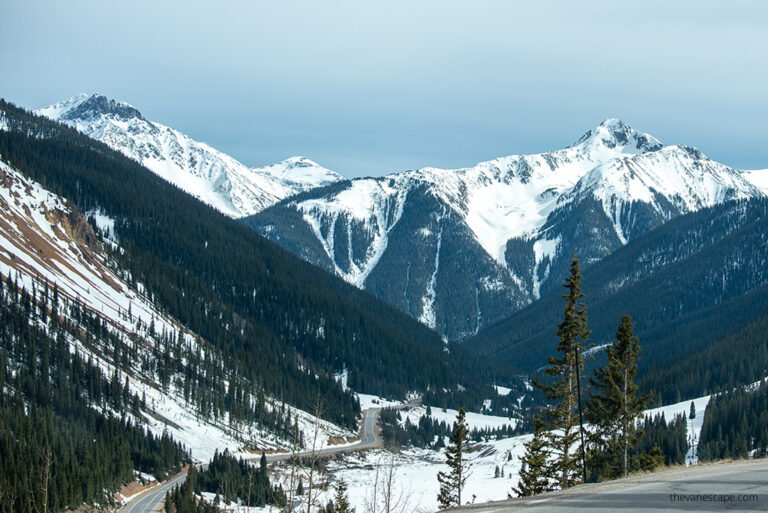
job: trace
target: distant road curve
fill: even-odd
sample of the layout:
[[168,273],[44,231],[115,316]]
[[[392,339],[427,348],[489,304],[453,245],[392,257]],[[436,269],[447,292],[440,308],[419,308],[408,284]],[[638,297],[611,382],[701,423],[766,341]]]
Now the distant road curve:
[[[377,431],[377,422],[382,408],[371,408],[363,412],[360,434],[360,442],[353,445],[346,445],[321,449],[314,452],[315,455],[324,456],[332,456],[336,454],[366,450],[381,447],[383,443]],[[174,487],[183,483],[186,478],[185,472],[151,489],[129,502],[118,511],[122,513],[147,513],[161,510],[166,493]],[[291,459],[292,453],[275,453],[266,455],[268,462],[273,462]],[[401,405],[392,407],[396,409],[409,408],[420,404],[417,400]],[[313,451],[302,451],[295,453],[295,457],[304,457],[313,455]],[[255,460],[260,459],[260,454],[255,454],[248,459]]]
[[448,510],[452,512],[481,513],[501,513],[522,511],[534,513],[539,512],[585,512],[590,513],[605,512],[642,513],[654,511],[673,512],[697,512],[716,511],[759,512],[768,511],[768,459],[696,466],[643,475],[604,483],[581,485],[565,491],[539,495],[534,497],[465,506]]
[[[353,445],[333,446],[314,451],[314,455],[325,456],[331,456],[336,454],[353,452],[381,447],[383,443],[377,431],[378,420],[382,407],[366,409],[363,413],[363,418],[361,423],[360,436],[360,441]],[[267,461],[270,462],[286,460],[292,458],[292,453],[275,453],[273,454],[267,454]],[[392,406],[389,408],[398,409],[405,409],[417,406],[421,404],[421,400],[414,400],[404,404]],[[295,457],[304,457],[313,455],[313,451],[309,450],[295,453]],[[260,458],[260,454],[254,454],[251,459]]]
[[184,472],[148,491],[129,502],[119,510],[122,513],[146,513],[160,511],[167,492],[171,491],[174,487],[183,483],[188,475]]

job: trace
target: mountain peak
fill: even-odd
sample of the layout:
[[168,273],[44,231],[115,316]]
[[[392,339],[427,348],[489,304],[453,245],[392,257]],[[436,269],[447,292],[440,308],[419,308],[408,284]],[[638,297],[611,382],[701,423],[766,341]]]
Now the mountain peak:
[[635,154],[651,152],[660,150],[663,146],[661,142],[651,135],[634,129],[620,119],[614,118],[607,118],[595,128],[587,132],[575,143],[571,147],[582,146],[586,148],[602,147],[612,149],[619,149],[621,153]]
[[141,113],[133,106],[127,103],[113,100],[100,93],[88,94],[83,93],[39,110],[38,113],[50,118],[62,121],[83,121],[100,117],[106,116],[125,121],[132,119],[144,119]]
[[286,159],[280,163],[289,168],[298,168],[317,167],[321,167],[319,164],[305,157],[299,156],[295,156]]
[[295,156],[286,159],[274,165],[256,168],[252,169],[257,172],[265,173],[303,191],[315,187],[327,185],[344,179],[344,177],[333,171],[329,170],[312,160],[301,156]]

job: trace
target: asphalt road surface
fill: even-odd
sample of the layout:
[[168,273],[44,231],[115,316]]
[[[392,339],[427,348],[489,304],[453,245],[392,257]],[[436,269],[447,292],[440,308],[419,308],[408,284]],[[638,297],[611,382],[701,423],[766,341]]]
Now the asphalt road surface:
[[752,461],[704,465],[661,472],[604,483],[577,486],[566,491],[539,495],[531,498],[518,499],[454,508],[449,511],[473,513],[532,512],[618,512],[635,513],[656,511],[669,512],[705,512],[714,511],[763,512],[768,511],[768,459]]
[[120,511],[122,513],[146,513],[160,511],[167,492],[171,491],[174,487],[183,483],[187,476],[183,473],[165,482],[127,503]]

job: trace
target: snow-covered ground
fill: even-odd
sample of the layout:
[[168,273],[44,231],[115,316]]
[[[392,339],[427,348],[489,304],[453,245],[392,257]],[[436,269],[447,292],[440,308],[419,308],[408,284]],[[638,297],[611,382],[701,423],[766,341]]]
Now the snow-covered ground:
[[763,191],[768,196],[768,169],[762,169],[760,170],[756,170],[744,171],[745,178],[751,182],[754,185]]
[[[373,493],[377,470],[381,481],[388,470],[389,464],[394,464],[395,496],[403,495],[406,499],[403,511],[433,512],[438,510],[437,497],[439,489],[437,478],[438,472],[447,470],[442,450],[410,449],[396,455],[384,450],[379,450],[345,455],[342,459],[331,462],[328,467],[331,484],[328,491],[321,493],[319,500],[323,505],[333,495],[333,483],[341,479],[347,482],[350,501],[358,513],[368,513]],[[472,452],[467,456],[472,468],[463,496],[463,502],[484,502],[504,499],[516,495],[512,489],[519,482],[520,458],[525,452],[524,444],[532,438],[531,433],[504,439],[472,444]],[[684,414],[687,420],[692,400],[695,404],[696,418],[688,421],[688,437],[697,444],[710,395],[658,408],[648,410],[644,413],[649,417],[663,413],[668,421],[673,419],[676,414]],[[510,422],[509,419],[468,412],[467,417],[470,428],[498,427]],[[456,411],[450,410],[443,412],[438,408],[432,408],[432,416],[450,423],[455,420]],[[425,412],[424,406],[401,412],[403,420],[407,417],[416,422]],[[688,455],[688,464],[696,464],[695,451],[691,450]],[[501,477],[495,477],[497,466]]]
[[360,403],[361,410],[373,408],[395,407],[405,405],[405,401],[390,400],[378,396],[358,393],[357,396]]
[[[341,479],[347,482],[349,499],[358,513],[365,513],[371,510],[370,503],[373,498],[377,473],[380,485],[389,470],[389,466],[393,464],[394,497],[402,499],[402,511],[434,512],[438,509],[437,498],[439,487],[437,476],[438,472],[447,470],[442,452],[423,449],[409,449],[400,454],[395,454],[382,450],[351,454],[338,461],[332,461],[328,467],[331,484],[328,490],[320,495],[319,500],[322,505],[333,496],[333,483]],[[517,484],[520,467],[519,457],[524,453],[524,444],[532,435],[524,435],[516,437],[472,445],[474,450],[467,456],[472,468],[463,496],[463,502],[484,502],[508,498],[506,494],[515,495],[511,488]],[[496,466],[500,471],[504,477],[495,477]]]

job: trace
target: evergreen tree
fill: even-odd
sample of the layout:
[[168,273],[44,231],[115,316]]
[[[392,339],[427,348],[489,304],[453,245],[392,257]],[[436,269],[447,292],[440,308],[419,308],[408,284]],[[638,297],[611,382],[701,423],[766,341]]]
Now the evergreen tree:
[[693,401],[691,401],[690,408],[689,419],[695,419],[696,417],[696,412],[695,405]]
[[592,470],[601,477],[614,478],[619,475],[627,477],[629,464],[628,459],[629,451],[638,445],[642,436],[642,431],[637,430],[637,423],[651,398],[651,394],[640,397],[636,396],[638,388],[635,382],[637,371],[637,360],[642,352],[629,315],[624,314],[612,345],[606,348],[608,362],[605,368],[595,369],[593,378],[589,381],[596,392],[590,392],[587,402],[587,420],[597,428],[593,435],[593,449],[590,460],[600,462]]
[[520,458],[522,465],[518,485],[513,489],[520,497],[533,496],[548,491],[552,489],[550,482],[548,468],[548,456],[547,441],[543,430],[541,418],[537,416],[534,420],[534,434],[532,439],[528,442],[524,444],[525,450],[525,454]]
[[468,446],[468,429],[463,406],[458,412],[448,446],[445,451],[446,457],[446,462],[449,467],[449,472],[438,472],[438,480],[440,484],[440,490],[438,496],[438,502],[441,509],[461,505],[461,494],[469,474],[469,463],[464,459]]
[[586,307],[581,300],[584,296],[581,290],[581,276],[578,259],[574,256],[569,274],[564,283],[567,293],[562,296],[566,301],[563,321],[558,326],[558,357],[549,357],[546,372],[551,379],[551,383],[542,383],[534,381],[535,386],[544,392],[547,399],[551,404],[547,407],[543,420],[543,428],[547,430],[547,436],[553,459],[549,468],[550,476],[558,480],[560,488],[564,489],[574,485],[583,471],[580,455],[584,449],[583,442],[579,444],[579,418],[580,400],[579,391],[583,363],[578,357],[590,335],[587,325]]
[[347,495],[347,483],[342,479],[337,482],[336,491],[332,504],[332,513],[354,513],[355,508],[351,507]]

